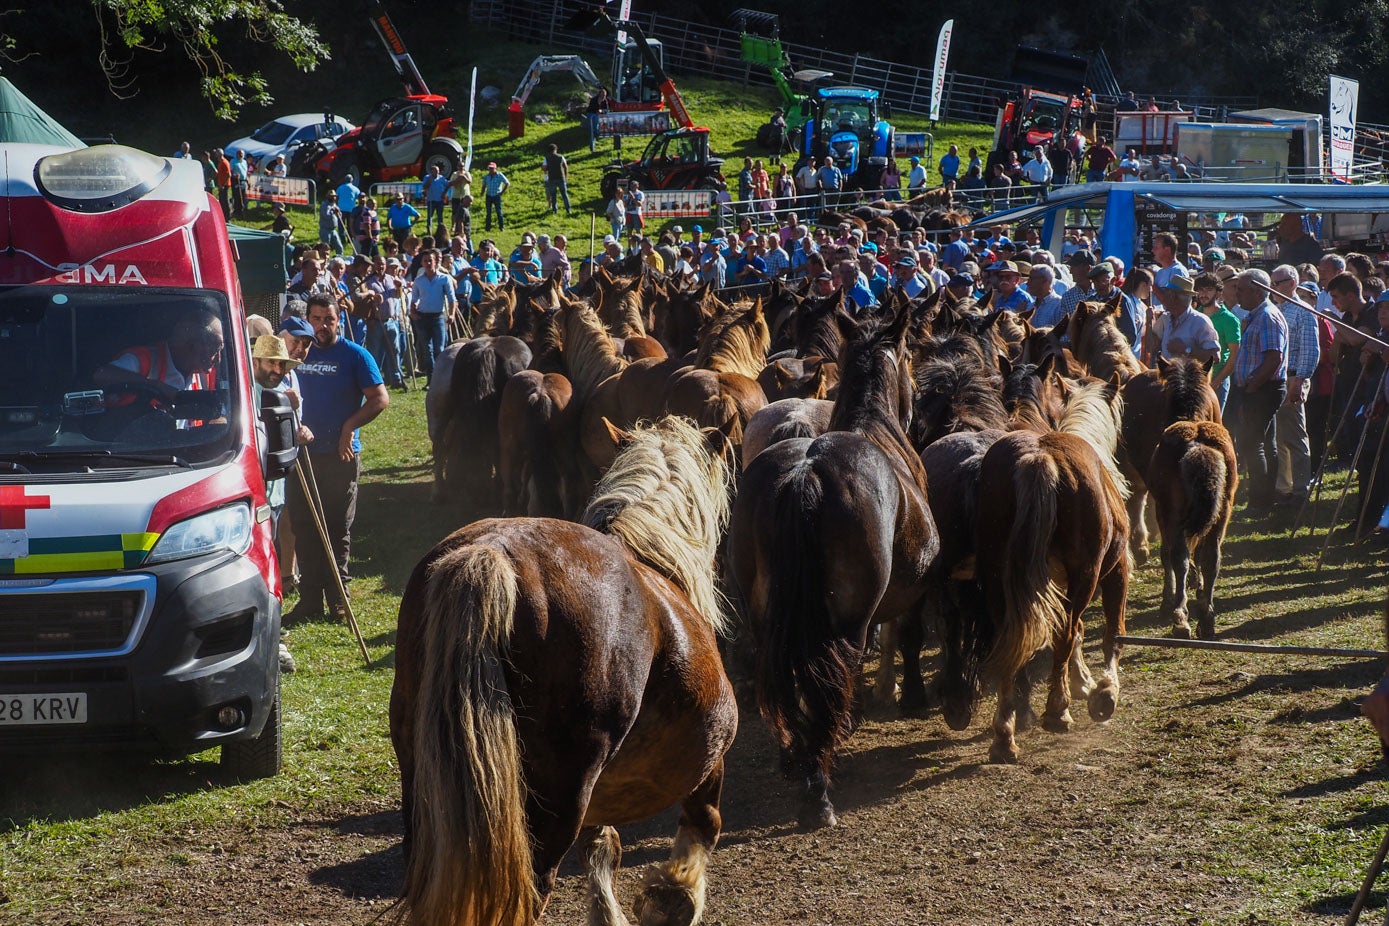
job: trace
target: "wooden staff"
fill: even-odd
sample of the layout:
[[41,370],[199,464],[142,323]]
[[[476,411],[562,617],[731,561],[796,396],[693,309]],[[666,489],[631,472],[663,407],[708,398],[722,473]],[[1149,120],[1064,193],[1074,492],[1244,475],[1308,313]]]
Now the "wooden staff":
[[1375,881],[1383,868],[1386,856],[1389,856],[1389,832],[1387,832],[1367,872],[1364,880],[1345,921],[1345,926],[1355,926],[1366,903]]
[[1336,316],[1323,312],[1293,296],[1288,296],[1251,277],[1247,281],[1267,293],[1278,297],[1282,301],[1296,305],[1318,317],[1325,319],[1335,325],[1352,331],[1366,340],[1389,349],[1389,344],[1358,329]]
[[1364,427],[1362,431],[1356,450],[1350,464],[1349,473],[1331,520],[1322,549],[1319,554],[1314,572],[1319,571],[1326,551],[1329,546],[1332,534],[1333,534],[1360,458],[1368,432],[1368,427]]
[[[1346,422],[1350,417],[1353,410],[1353,404],[1348,398],[1347,403],[1336,429],[1324,446],[1322,457],[1315,480],[1316,485],[1313,491],[1318,501],[1321,489],[1321,482],[1330,454],[1330,450],[1339,438]],[[1313,493],[1309,493],[1308,497],[1304,499],[1290,534],[1290,539],[1294,538],[1301,524],[1303,515],[1313,498]],[[1350,393],[1351,398],[1357,393],[1368,366],[1362,364],[1356,381]],[[1314,533],[1315,519],[1309,526],[1309,533]]]
[[[1377,478],[1379,468],[1384,449],[1386,436],[1389,436],[1389,422],[1381,430],[1381,434],[1371,468],[1369,480],[1362,497],[1360,500],[1362,508],[1357,524],[1355,543],[1358,548],[1364,537],[1366,515],[1370,512],[1370,501]],[[1364,428],[1368,431],[1369,423],[1368,415]]]
[[1382,658],[1389,657],[1389,653],[1385,651],[1263,644],[1240,643],[1225,641],[1199,640],[1171,638],[1159,638],[1119,635],[1115,639],[1122,644],[1129,645],[1221,651],[1286,655],[1308,655],[1312,656]]
[[299,460],[302,465],[296,467],[299,477],[301,488],[308,502],[318,534],[323,545],[340,599],[343,603],[348,623],[358,643],[367,669],[372,667],[371,659],[351,606],[344,583],[337,566],[335,554],[326,529],[321,498],[318,491],[309,454],[301,450]]

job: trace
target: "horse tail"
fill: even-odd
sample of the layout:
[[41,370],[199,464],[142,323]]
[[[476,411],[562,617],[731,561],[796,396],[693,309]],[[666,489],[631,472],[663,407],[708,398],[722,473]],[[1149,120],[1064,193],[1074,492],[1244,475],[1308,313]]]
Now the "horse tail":
[[[551,423],[558,413],[552,396],[543,382],[540,388],[527,397],[524,431],[525,458],[526,462],[522,485],[527,487],[527,497],[540,500],[538,515],[550,517],[563,517],[564,506],[560,491],[561,479],[550,430]],[[527,514],[536,514],[528,510]]]
[[824,486],[808,465],[801,465],[788,475],[777,488],[771,525],[776,538],[769,558],[773,573],[785,578],[770,584],[765,618],[760,629],[756,674],[759,709],[781,746],[783,773],[800,778],[814,769],[791,766],[798,757],[828,775],[833,747],[849,735],[853,682],[858,663],[852,645],[836,636],[828,603],[817,513],[822,507]]
[[516,926],[533,922],[538,903],[525,810],[521,757],[513,707],[503,666],[504,654],[511,633],[517,593],[517,577],[509,558],[491,546],[467,545],[445,554],[431,567],[420,650],[424,655],[416,710],[414,751],[413,842],[407,864],[403,894],[413,924]]
[[1057,499],[1060,477],[1056,462],[1046,448],[1037,448],[1019,456],[1013,474],[1015,514],[1005,548],[1000,557],[1003,567],[1002,583],[1005,607],[989,662],[993,670],[1013,671],[1051,640],[1064,619],[1065,609],[1059,589],[1052,580],[1049,559],[1050,545],[1057,525]]
[[1178,463],[1179,473],[1188,499],[1183,524],[1183,534],[1189,544],[1193,544],[1211,531],[1219,521],[1228,477],[1224,455],[1214,447],[1194,442],[1185,450]]

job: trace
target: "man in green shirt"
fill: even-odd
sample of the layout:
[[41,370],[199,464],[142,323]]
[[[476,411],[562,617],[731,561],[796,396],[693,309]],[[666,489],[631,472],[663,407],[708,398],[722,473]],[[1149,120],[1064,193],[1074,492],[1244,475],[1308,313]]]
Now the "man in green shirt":
[[1203,272],[1195,279],[1196,304],[1203,313],[1209,317],[1216,331],[1220,349],[1220,354],[1212,371],[1211,379],[1223,412],[1230,389],[1230,376],[1233,371],[1241,337],[1241,327],[1238,318],[1221,303],[1223,283],[1217,275]]

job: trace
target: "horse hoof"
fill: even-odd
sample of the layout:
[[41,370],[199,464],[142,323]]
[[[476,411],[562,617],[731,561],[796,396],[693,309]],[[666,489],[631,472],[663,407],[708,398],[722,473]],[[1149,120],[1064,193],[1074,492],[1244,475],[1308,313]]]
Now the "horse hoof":
[[1132,558],[1135,566],[1144,566],[1150,557],[1150,548],[1147,546],[1142,546],[1132,550]]
[[1093,691],[1087,700],[1087,709],[1092,720],[1096,722],[1105,722],[1112,718],[1117,708],[1117,695],[1112,686],[1106,685]]
[[989,754],[989,763],[994,764],[1017,764],[1019,760],[1019,754],[1015,743],[996,740],[991,746]]
[[798,822],[799,828],[805,831],[810,831],[829,828],[837,826],[838,820],[831,805],[827,803],[823,805],[815,805],[803,808],[798,816]]
[[1173,626],[1170,636],[1175,639],[1190,639],[1192,635],[1189,623],[1185,617],[1181,617]]
[[1043,718],[1043,729],[1051,733],[1058,734],[1063,734],[1071,732],[1074,722],[1068,711],[1060,715],[1055,717],[1048,715]]
[[901,693],[898,704],[900,712],[904,716],[917,718],[925,716],[930,709],[924,688],[917,686],[904,686]]
[[1194,609],[1197,613],[1197,636],[1203,640],[1213,640],[1215,636],[1215,615],[1213,609],[1198,603]]

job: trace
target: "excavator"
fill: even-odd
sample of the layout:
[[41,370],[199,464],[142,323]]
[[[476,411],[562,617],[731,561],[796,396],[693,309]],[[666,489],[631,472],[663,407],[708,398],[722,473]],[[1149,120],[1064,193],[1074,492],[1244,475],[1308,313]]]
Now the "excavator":
[[632,40],[622,51],[635,46],[644,67],[656,85],[673,124],[680,126],[652,137],[639,161],[615,162],[605,171],[600,187],[601,194],[609,199],[623,181],[637,180],[647,190],[688,189],[714,189],[725,182],[721,171],[723,160],[710,153],[708,128],[695,125],[673,80],[666,72],[660,57],[636,22],[613,17],[604,4],[585,4],[566,24],[566,29],[583,32],[603,23],[615,33],[627,33]]

